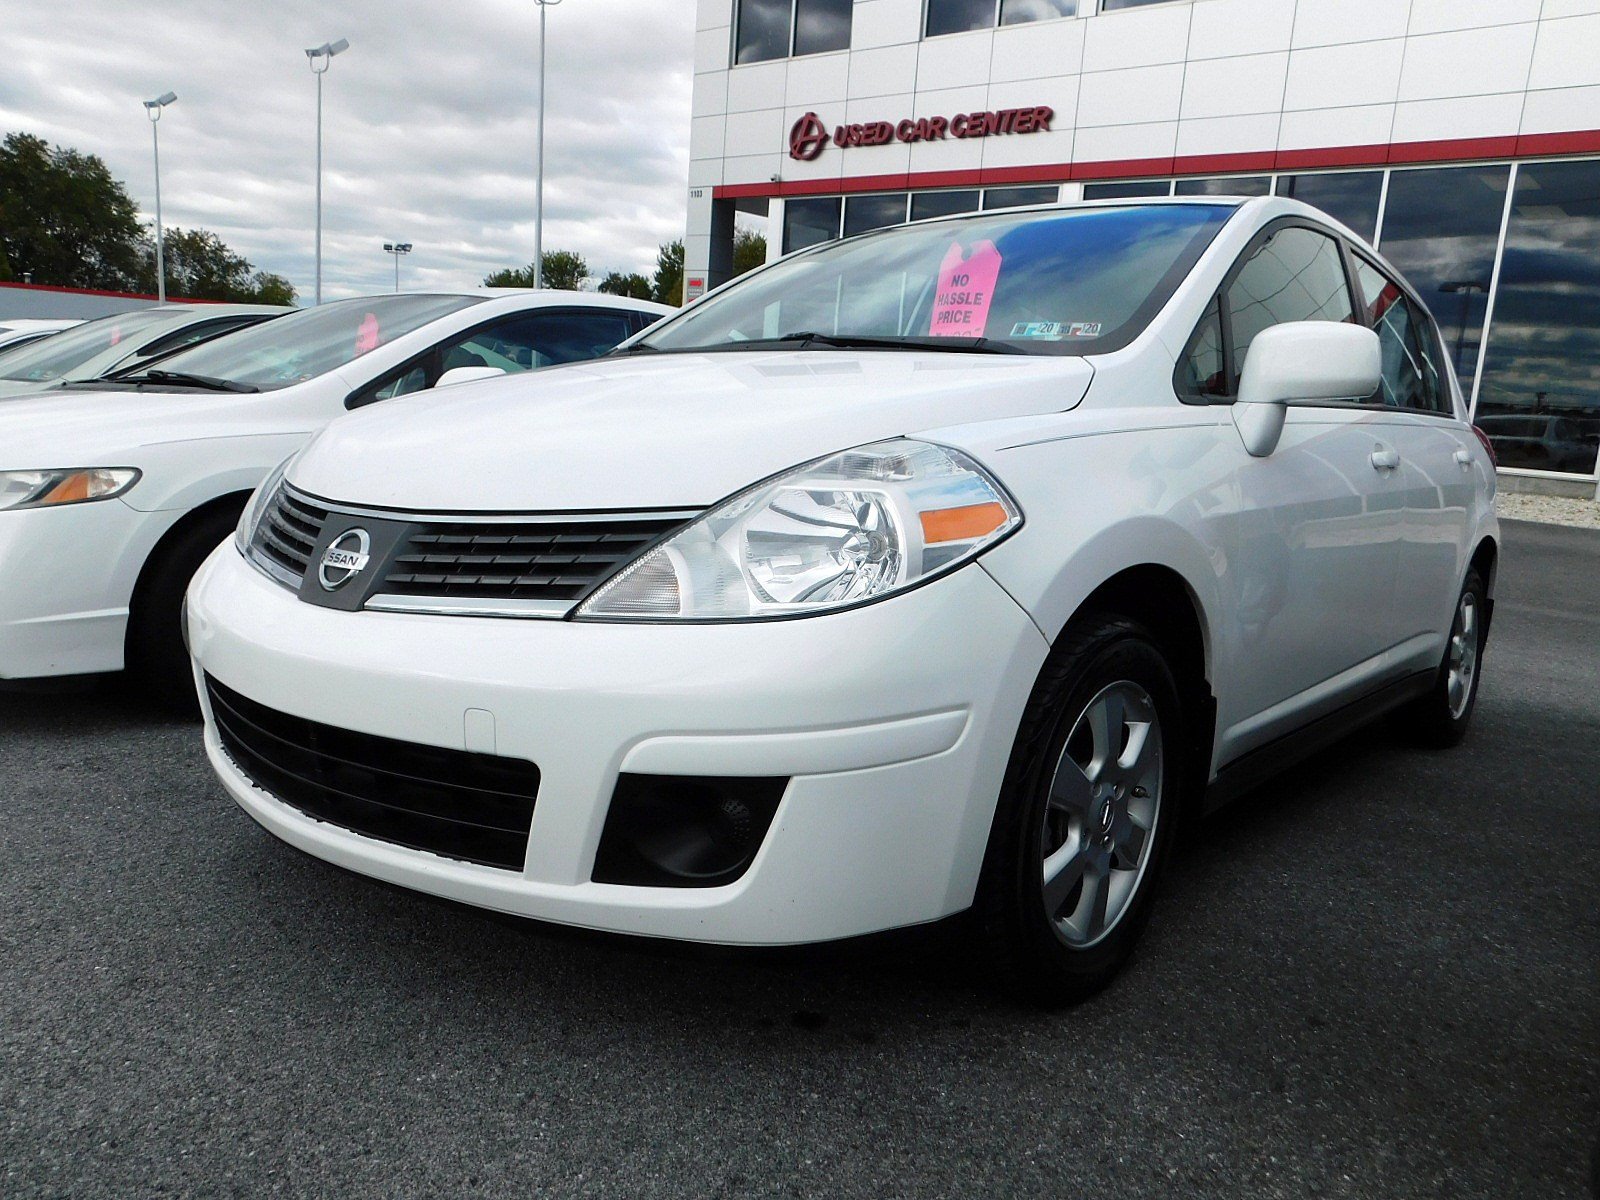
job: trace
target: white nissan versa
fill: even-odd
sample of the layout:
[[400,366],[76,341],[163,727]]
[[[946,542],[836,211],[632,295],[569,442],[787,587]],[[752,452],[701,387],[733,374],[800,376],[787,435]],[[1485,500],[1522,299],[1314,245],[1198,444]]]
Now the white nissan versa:
[[189,590],[186,619],[212,763],[231,795],[256,821],[293,846],[368,875],[495,910],[593,928],[731,944],[802,943],[906,926],[970,909],[1006,975],[1046,1001],[1078,997],[1110,978],[1139,934],[1179,818],[1301,751],[1385,710],[1434,744],[1459,740],[1472,713],[1497,558],[1491,454],[1469,425],[1433,319],[1391,266],[1347,231],[1297,201],[1269,198],[1074,206],[967,216],[877,231],[786,258],[723,288],[599,361],[402,400],[335,421],[255,494],[233,544],[213,554]]
[[649,303],[589,293],[479,293],[390,295],[343,301],[291,313],[93,381],[69,382],[41,395],[0,400],[0,680],[134,669],[152,695],[193,705],[193,690],[178,623],[183,590],[203,558],[232,531],[251,490],[314,430],[346,410],[457,379],[511,372],[603,353],[671,309]]

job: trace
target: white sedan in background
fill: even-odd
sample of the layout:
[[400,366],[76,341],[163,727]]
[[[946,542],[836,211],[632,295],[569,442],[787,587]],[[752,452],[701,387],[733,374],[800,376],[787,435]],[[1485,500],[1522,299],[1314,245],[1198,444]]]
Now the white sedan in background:
[[201,560],[230,533],[252,488],[308,436],[338,414],[454,380],[522,370],[599,355],[671,310],[648,302],[593,294],[547,292],[407,294],[342,301],[296,312],[191,348],[109,378],[0,402],[0,680],[136,669],[156,696],[192,705],[192,684],[178,628],[182,591]]
[[69,384],[95,380],[104,375],[155,360],[163,355],[293,311],[285,306],[208,304],[152,306],[85,322],[35,345],[23,347],[0,359],[0,399],[56,390]]
[[83,322],[73,319],[31,319],[0,319],[0,353],[4,353],[44,339]]
[[601,929],[728,944],[804,943],[923,923],[971,909],[1002,976],[1044,1001],[1078,998],[1106,982],[1131,952],[1179,820],[1361,722],[1381,716],[1437,745],[1462,738],[1473,710],[1497,560],[1493,457],[1470,426],[1434,322],[1413,289],[1370,246],[1303,203],[1267,198],[1123,203],[986,213],[887,229],[794,255],[741,278],[599,362],[412,399],[335,421],[255,496],[233,545],[218,548],[190,588],[187,616],[211,762],[237,803],[270,832],[305,851],[383,880],[509,913]]

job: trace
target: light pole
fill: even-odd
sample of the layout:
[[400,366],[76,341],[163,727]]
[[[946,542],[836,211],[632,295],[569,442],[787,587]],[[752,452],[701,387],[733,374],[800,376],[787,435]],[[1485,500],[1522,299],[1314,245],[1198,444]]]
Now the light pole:
[[1488,283],[1474,280],[1445,282],[1439,289],[1444,294],[1460,294],[1460,317],[1454,357],[1458,378],[1462,372],[1461,359],[1471,295],[1475,293],[1488,294]]
[[164,250],[164,234],[161,211],[159,168],[159,151],[158,124],[163,109],[177,99],[175,92],[168,91],[157,98],[143,101],[152,129],[155,183],[156,252],[157,287],[158,303],[165,303]]
[[331,63],[331,58],[349,48],[347,39],[341,38],[318,47],[305,49],[310,68],[316,77],[317,90],[316,174],[315,293],[315,303],[320,306],[322,279],[322,119],[323,97],[322,78]]
[[390,242],[384,244],[384,251],[394,256],[394,263],[395,277],[394,290],[397,294],[399,290],[399,271],[400,257],[411,252],[413,248],[411,243]]
[[546,55],[546,9],[562,0],[534,0],[538,7],[540,20],[537,133],[536,138],[536,179],[533,284],[535,288],[543,287],[542,250],[542,212],[544,148]]

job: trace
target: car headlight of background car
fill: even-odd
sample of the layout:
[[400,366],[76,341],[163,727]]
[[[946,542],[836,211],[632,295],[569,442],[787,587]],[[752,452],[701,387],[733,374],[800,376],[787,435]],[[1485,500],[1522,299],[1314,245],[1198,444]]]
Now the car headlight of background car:
[[141,472],[134,468],[111,467],[0,471],[0,511],[49,507],[109,499],[123,494],[139,480]]
[[926,581],[969,560],[1017,528],[1023,519],[1015,503],[985,470],[960,451],[920,441],[895,439],[837,453],[766,480],[728,499],[620,572],[578,608],[577,618],[616,620],[746,620],[807,615],[869,602]]

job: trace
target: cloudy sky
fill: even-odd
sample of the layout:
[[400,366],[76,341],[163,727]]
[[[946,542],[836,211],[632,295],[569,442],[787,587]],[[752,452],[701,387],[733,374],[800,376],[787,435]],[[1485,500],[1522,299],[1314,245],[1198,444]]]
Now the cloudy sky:
[[[166,0],[154,5],[115,0],[0,0],[0,132],[24,131],[101,156],[149,216],[154,213],[150,134],[140,101],[172,89],[180,97],[160,121],[163,216],[167,226],[210,228],[257,266],[287,275],[307,303],[313,292],[315,86],[303,49],[345,36],[352,48],[335,59],[324,83],[324,298],[392,287],[392,261],[381,249],[384,240],[410,240],[416,249],[402,265],[403,285],[475,285],[489,270],[532,260],[538,17],[533,0]],[[566,0],[550,10],[544,246],[579,250],[597,275],[613,268],[651,273],[658,243],[683,236],[695,0]]]

